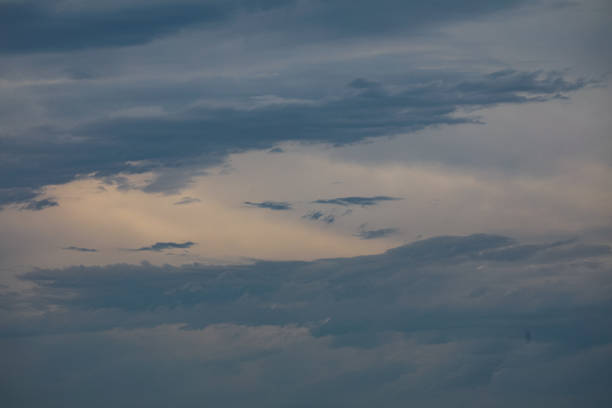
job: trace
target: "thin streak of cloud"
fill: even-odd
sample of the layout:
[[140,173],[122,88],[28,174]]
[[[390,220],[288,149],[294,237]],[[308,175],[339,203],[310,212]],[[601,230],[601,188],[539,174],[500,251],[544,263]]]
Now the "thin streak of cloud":
[[282,202],[277,201],[273,201],[255,202],[245,201],[244,203],[246,206],[264,209],[279,211],[284,211],[293,209],[291,203],[282,201]]
[[189,241],[183,243],[169,242],[158,242],[150,246],[147,246],[136,249],[133,249],[133,251],[147,251],[160,252],[169,249],[188,249],[196,243]]
[[93,248],[88,248],[73,246],[68,246],[61,249],[74,251],[81,252],[98,252],[98,250]]
[[184,197],[180,200],[174,203],[174,205],[184,205],[201,202],[201,200],[197,198],[189,197]]
[[320,204],[327,204],[345,206],[358,205],[364,207],[377,205],[382,202],[391,201],[402,200],[402,198],[384,196],[362,197],[356,196],[350,197],[343,197],[328,199],[320,199],[313,201],[313,203]]

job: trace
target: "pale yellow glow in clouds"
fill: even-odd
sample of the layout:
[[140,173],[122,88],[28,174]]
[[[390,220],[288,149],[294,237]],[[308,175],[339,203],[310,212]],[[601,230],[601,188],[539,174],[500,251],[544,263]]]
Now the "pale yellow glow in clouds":
[[[595,165],[568,164],[568,170],[557,175],[538,178],[498,175],[422,165],[363,165],[333,160],[324,152],[297,148],[284,154],[274,155],[263,152],[253,152],[232,157],[232,172],[197,177],[190,187],[179,195],[146,194],[138,190],[120,191],[109,185],[102,190],[100,181],[88,179],[48,188],[47,195],[56,198],[60,205],[37,212],[23,211],[13,207],[0,212],[0,223],[5,237],[0,246],[3,268],[40,266],[49,267],[79,264],[135,263],[145,260],[155,263],[236,262],[248,258],[271,259],[310,259],[379,253],[388,248],[425,237],[443,234],[501,233],[519,237],[572,234],[582,230],[610,224],[611,178],[607,168]],[[400,201],[387,202],[371,208],[354,207],[351,215],[341,216],[345,208],[311,204],[312,199],[351,196],[386,195],[404,198]],[[164,252],[138,252],[125,250],[166,241],[180,242],[193,241],[196,245],[187,251],[180,249]],[[399,234],[376,240],[362,240],[354,235],[364,222],[367,229],[398,228]],[[275,211],[246,207],[241,203],[248,201],[291,201],[295,209],[290,211]],[[300,217],[311,210],[333,211],[338,220],[333,225],[305,220]],[[97,253],[83,253],[61,249],[67,245],[98,249]],[[173,205],[184,196],[196,197],[200,202],[184,205]]]

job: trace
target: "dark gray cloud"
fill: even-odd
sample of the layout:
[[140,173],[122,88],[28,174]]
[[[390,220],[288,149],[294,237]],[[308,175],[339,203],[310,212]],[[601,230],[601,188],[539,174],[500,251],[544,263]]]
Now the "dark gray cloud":
[[[377,314],[392,310],[398,296],[403,297],[396,284],[412,291],[418,291],[415,279],[420,279],[428,273],[434,274],[420,284],[435,286],[436,296],[443,296],[448,282],[437,279],[456,281],[467,279],[456,289],[460,291],[473,284],[489,286],[492,291],[503,290],[492,282],[476,282],[492,273],[500,279],[510,279],[509,273],[516,273],[515,279],[527,278],[533,265],[539,265],[542,271],[564,265],[563,270],[569,272],[573,267],[567,260],[595,259],[609,254],[610,248],[604,245],[590,245],[573,242],[561,245],[542,244],[542,251],[562,249],[573,258],[532,257],[523,265],[524,256],[498,258],[499,252],[523,245],[508,237],[483,234],[466,236],[442,236],[419,241],[389,250],[385,254],[308,262],[277,262],[259,261],[252,265],[221,266],[188,265],[181,267],[144,265],[115,265],[88,268],[86,275],[81,267],[71,267],[63,269],[40,269],[22,275],[22,279],[38,284],[44,294],[63,293],[71,296],[53,297],[50,301],[76,308],[120,308],[126,310],[153,310],[159,307],[207,305],[211,310],[200,316],[182,315],[178,309],[176,318],[190,320],[196,326],[221,322],[275,324],[304,323],[321,320],[331,316],[341,324],[347,317],[343,313],[358,313],[344,307],[359,302],[379,301],[379,296],[392,296],[379,305]],[[306,309],[300,307],[287,314],[288,310],[268,310],[262,306],[268,303],[293,302],[300,299],[307,302]],[[385,322],[380,322],[373,316],[364,316],[363,325],[393,327],[399,323],[390,314]],[[158,243],[142,250],[156,250],[191,247],[192,242],[180,243]],[[486,270],[475,280],[464,274],[479,265],[484,265]],[[415,294],[413,300],[405,299],[410,304],[417,304],[423,295]],[[544,284],[532,290],[557,290]],[[226,310],[227,316],[214,312],[215,308]],[[461,302],[461,296],[446,300]],[[447,294],[452,297],[459,294],[451,291]],[[332,327],[337,323],[329,323],[327,327]],[[232,310],[222,309],[232,305]],[[258,305],[254,311],[252,302]],[[519,303],[512,307],[522,308]],[[492,296],[489,301],[497,302]]]
[[33,200],[42,193],[42,191],[27,187],[19,187],[15,188],[0,188],[0,211],[6,204],[21,203],[28,202]]
[[[432,126],[479,122],[477,118],[460,115],[459,110],[509,103],[523,103],[548,100],[587,85],[585,80],[569,81],[556,73],[506,71],[472,78],[447,77],[434,75],[420,82],[405,84],[402,90],[388,90],[360,79],[358,89],[354,82],[345,93],[338,97],[320,99],[317,103],[268,105],[250,109],[207,107],[187,108],[169,116],[106,118],[79,125],[69,130],[71,137],[66,136],[67,131],[48,127],[30,130],[21,137],[0,138],[0,150],[8,159],[0,161],[0,202],[7,203],[39,190],[46,185],[66,183],[82,175],[92,175],[105,178],[116,176],[120,173],[160,172],[162,180],[152,181],[149,192],[174,192],[189,179],[190,169],[222,164],[229,154],[256,149],[269,149],[281,141],[314,142],[342,145],[359,142],[371,138],[413,132]],[[170,182],[163,182],[163,173],[171,172]]]
[[53,52],[145,44],[157,38],[179,32],[188,28],[220,28],[225,24],[231,24],[236,18],[250,16],[266,23],[257,25],[257,29],[245,32],[251,35],[267,31],[280,32],[294,41],[304,39],[351,37],[384,33],[391,31],[405,31],[451,20],[461,20],[511,7],[522,2],[515,0],[503,0],[491,1],[478,0],[464,1],[461,5],[449,0],[444,0],[435,6],[419,3],[384,0],[374,4],[367,1],[347,1],[325,2],[317,0],[298,1],[292,0],[214,0],[196,1],[182,0],[177,2],[163,1],[148,2],[130,1],[108,3],[106,7],[85,1],[77,4],[50,0],[36,1],[0,2],[0,52],[11,53]]
[[[609,323],[612,301],[608,288],[611,283],[609,247],[568,241],[540,245],[542,254],[565,250],[565,256],[495,256],[501,251],[528,245],[503,236],[479,234],[464,237],[450,236],[423,240],[376,255],[305,262],[260,262],[238,266],[187,265],[180,267],[144,264],[33,270],[20,277],[35,289],[10,295],[12,318],[0,314],[0,356],[13,375],[1,377],[10,393],[2,392],[2,402],[24,401],[31,407],[52,380],[56,391],[44,393],[46,405],[81,406],[97,400],[98,390],[90,384],[106,384],[121,393],[121,401],[142,400],[140,389],[156,381],[145,373],[153,372],[165,382],[150,405],[159,406],[172,399],[175,407],[226,401],[231,406],[243,406],[248,401],[263,401],[260,406],[284,406],[297,398],[307,406],[342,403],[365,407],[375,400],[392,407],[403,405],[408,397],[424,406],[448,405],[459,398],[471,407],[484,396],[503,408],[540,401],[539,406],[557,406],[571,395],[595,408],[609,403],[607,380],[612,349],[612,330]],[[276,384],[286,378],[286,393],[273,393],[265,384]],[[117,384],[144,376],[147,380],[124,388]],[[105,352],[119,357],[113,365],[99,352],[103,344]],[[173,381],[178,372],[194,381]],[[66,356],[72,356],[69,370],[65,365]],[[426,383],[435,392],[423,392]],[[18,358],[18,349],[29,358]],[[76,392],[64,392],[77,384]]]
[[62,249],[67,250],[82,252],[98,252],[98,249],[79,247],[73,246],[69,246]]
[[265,209],[276,210],[283,211],[292,209],[291,203],[287,202],[269,201],[259,202],[255,202],[245,201],[244,204],[248,206],[253,207]]
[[201,200],[197,198],[189,197],[184,197],[180,200],[174,203],[174,205],[183,205],[190,204],[194,203],[201,202]]
[[370,230],[366,229],[363,225],[359,232],[355,235],[365,240],[382,238],[391,235],[398,234],[399,230],[395,228],[386,228]]
[[36,211],[40,211],[50,207],[60,206],[58,202],[52,199],[43,199],[39,200],[30,200],[19,209],[25,210]]
[[169,242],[158,242],[150,246],[142,247],[134,250],[137,251],[153,251],[158,252],[169,249],[184,249],[192,247],[196,243],[189,241],[183,243]]
[[170,34],[189,26],[214,23],[228,19],[235,2],[229,1],[225,5],[219,1],[189,2],[159,2],[132,4],[129,0],[120,8],[95,8],[85,2],[79,7],[57,7],[54,1],[25,1],[21,2],[0,2],[0,22],[2,37],[0,41],[0,52],[13,53],[48,52],[86,49],[100,47],[126,46],[146,43],[157,37]]
[[313,203],[320,204],[328,204],[339,205],[344,206],[357,205],[364,207],[377,205],[382,202],[389,201],[401,200],[401,198],[385,196],[361,197],[355,196],[350,197],[344,197],[329,199],[320,199],[313,201]]

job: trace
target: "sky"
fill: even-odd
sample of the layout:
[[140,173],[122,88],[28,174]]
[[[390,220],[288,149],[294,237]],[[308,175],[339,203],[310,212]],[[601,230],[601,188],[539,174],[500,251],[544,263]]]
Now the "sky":
[[435,2],[388,0],[0,0],[0,366],[0,405],[4,407],[315,407],[407,407],[609,407],[612,403],[612,201],[612,7],[607,0],[440,0]]

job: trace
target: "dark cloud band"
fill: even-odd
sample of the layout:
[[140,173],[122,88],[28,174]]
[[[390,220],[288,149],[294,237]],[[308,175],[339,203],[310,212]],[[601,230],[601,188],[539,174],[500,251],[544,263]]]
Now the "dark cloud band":
[[[163,172],[167,168],[175,169],[219,165],[231,153],[270,148],[282,141],[313,142],[341,145],[359,142],[370,138],[414,132],[432,126],[478,122],[476,118],[458,115],[460,109],[533,102],[558,98],[560,94],[583,88],[588,82],[583,80],[569,81],[557,73],[502,71],[470,79],[433,78],[423,83],[412,84],[400,91],[387,91],[383,86],[361,81],[356,90],[354,82],[343,96],[331,99],[323,99],[314,104],[287,104],[264,106],[256,109],[218,108],[190,108],[170,116],[138,118],[107,118],[77,126],[69,132],[80,137],[66,141],[64,131],[43,128],[19,138],[0,138],[0,151],[14,159],[0,162],[0,203],[11,203],[25,192],[34,193],[46,185],[66,183],[81,175],[104,177],[149,171]],[[368,201],[359,197],[345,197],[321,202],[344,205],[371,205]],[[168,188],[175,192],[181,181],[173,178]],[[164,188],[165,183],[158,183],[151,191],[157,192]],[[392,199],[380,197],[378,201]],[[184,180],[190,179],[187,171]]]

